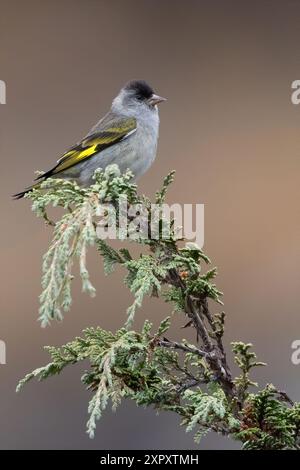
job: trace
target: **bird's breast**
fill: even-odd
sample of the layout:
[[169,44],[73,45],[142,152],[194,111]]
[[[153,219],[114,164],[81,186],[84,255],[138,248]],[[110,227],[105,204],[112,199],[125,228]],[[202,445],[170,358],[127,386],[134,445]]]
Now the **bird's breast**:
[[156,156],[158,138],[159,122],[157,116],[157,120],[155,119],[146,122],[142,120],[137,122],[137,130],[134,135],[136,155],[135,168],[132,169],[137,178],[147,171],[152,164]]

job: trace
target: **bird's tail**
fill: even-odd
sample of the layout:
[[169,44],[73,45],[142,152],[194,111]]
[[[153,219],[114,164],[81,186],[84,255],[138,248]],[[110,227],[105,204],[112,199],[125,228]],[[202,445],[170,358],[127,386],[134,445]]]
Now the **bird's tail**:
[[39,188],[41,183],[39,182],[34,184],[22,191],[13,195],[12,196],[13,199],[16,200],[23,198],[26,194],[30,192],[34,189],[35,189]]

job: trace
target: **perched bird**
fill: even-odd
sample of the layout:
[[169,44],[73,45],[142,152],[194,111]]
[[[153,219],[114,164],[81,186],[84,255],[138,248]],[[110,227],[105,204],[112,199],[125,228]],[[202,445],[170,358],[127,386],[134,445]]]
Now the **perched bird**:
[[18,199],[22,198],[26,193],[39,186],[40,182],[50,177],[74,180],[81,186],[89,186],[93,181],[92,177],[97,168],[105,169],[110,164],[117,163],[122,173],[130,168],[136,179],[146,172],[153,162],[156,156],[159,126],[159,118],[157,105],[166,99],[155,94],[152,88],[144,80],[135,80],[127,83],[113,101],[110,111],[97,123],[81,141],[64,153],[53,168],[45,172],[37,178],[38,182],[12,197]]

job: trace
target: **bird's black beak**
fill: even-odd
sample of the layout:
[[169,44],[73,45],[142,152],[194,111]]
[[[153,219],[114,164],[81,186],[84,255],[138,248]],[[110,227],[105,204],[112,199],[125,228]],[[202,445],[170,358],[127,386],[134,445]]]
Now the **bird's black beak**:
[[149,98],[148,103],[149,105],[154,106],[158,104],[167,100],[167,99],[155,94],[154,94]]

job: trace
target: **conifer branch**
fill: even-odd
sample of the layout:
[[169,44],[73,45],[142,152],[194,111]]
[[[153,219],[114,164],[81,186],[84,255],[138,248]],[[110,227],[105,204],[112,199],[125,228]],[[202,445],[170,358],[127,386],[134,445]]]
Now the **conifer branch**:
[[[81,188],[73,182],[49,179],[26,196],[32,201],[32,210],[49,225],[54,226],[54,236],[43,262],[42,293],[40,297],[40,319],[43,327],[63,317],[62,312],[71,309],[72,266],[78,261],[83,290],[94,297],[95,289],[90,280],[86,259],[87,249],[95,245],[102,258],[105,273],[109,274],[118,266],[125,270],[125,282],[133,296],[133,303],[127,310],[126,325],[114,333],[98,327],[84,330],[82,337],[78,337],[61,348],[47,347],[52,361],[23,377],[17,388],[18,392],[30,379],[43,380],[60,373],[64,368],[82,361],[87,362],[87,369],[81,380],[86,387],[94,393],[88,407],[89,415],[87,430],[90,437],[94,437],[97,422],[110,401],[114,410],[123,398],[133,399],[138,405],[154,406],[159,411],[169,410],[179,415],[187,431],[193,431],[197,442],[208,431],[217,432],[239,440],[245,449],[300,449],[300,404],[294,404],[285,392],[277,390],[272,384],[259,390],[251,377],[252,370],[265,364],[257,360],[251,344],[236,342],[232,344],[233,356],[240,370],[240,376],[233,378],[223,342],[225,327],[225,314],[214,310],[216,305],[221,305],[222,294],[213,282],[217,272],[216,268],[202,271],[211,261],[196,244],[177,239],[174,223],[171,223],[169,237],[151,237],[151,205],[149,199],[138,194],[130,172],[122,175],[114,164],[103,171],[96,171],[94,184],[88,188]],[[153,326],[147,319],[141,331],[132,330],[134,318],[146,295],[163,297],[180,316],[188,318],[184,328],[194,328],[196,335],[195,345],[183,340],[168,339],[172,316],[162,320],[157,330],[153,332]],[[134,242],[148,249],[146,254],[144,248],[138,258],[133,258],[127,246],[116,250],[99,235],[99,227],[110,228],[112,219],[106,204],[112,207],[114,216],[122,215],[122,202],[125,197],[127,207],[135,204],[146,212],[143,235],[135,233],[135,228],[130,225],[135,217],[129,216],[125,227],[127,234],[134,235]],[[166,198],[168,187],[175,177],[172,171],[165,179],[161,190],[156,193],[156,204],[161,208]],[[47,214],[48,206],[59,206],[66,210],[59,222],[51,222]],[[124,228],[119,224],[116,228],[117,237],[125,243]],[[161,212],[159,218],[159,236],[164,222]]]

